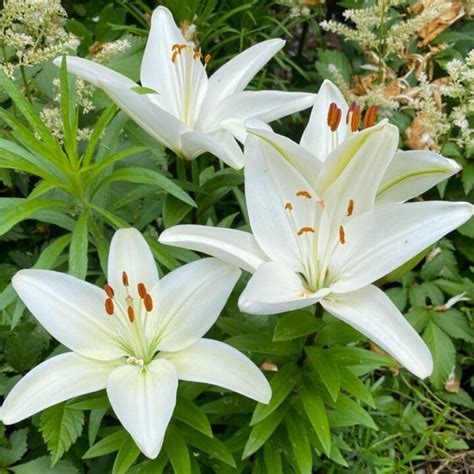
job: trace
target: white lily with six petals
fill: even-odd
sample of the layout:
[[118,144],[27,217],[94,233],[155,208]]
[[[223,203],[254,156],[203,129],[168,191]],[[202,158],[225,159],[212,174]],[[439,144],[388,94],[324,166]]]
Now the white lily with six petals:
[[50,358],[33,369],[15,385],[6,398],[1,409],[1,421],[6,424],[16,423],[48,407],[73,397],[105,389],[114,412],[144,454],[154,459],[160,451],[164,435],[175,405],[178,379],[213,384],[235,391],[263,403],[268,403],[271,396],[270,386],[260,370],[246,357],[237,350],[222,342],[202,338],[218,317],[240,275],[239,269],[212,257],[188,264],[170,273],[160,280],[152,254],[144,238],[134,229],[118,230],[112,241],[109,257],[108,284],[103,289],[62,273],[40,270],[22,270],[13,277],[13,286],[26,305],[46,330],[72,351]]
[[398,129],[390,124],[382,123],[351,135],[334,148],[323,163],[314,161],[315,156],[290,140],[260,130],[246,139],[245,190],[252,234],[236,230],[187,225],[167,229],[160,237],[161,242],[208,253],[254,273],[239,300],[240,310],[255,314],[274,314],[301,308],[319,302],[327,311],[351,325],[374,341],[417,376],[426,377],[432,372],[432,357],[426,345],[386,295],[371,283],[386,275],[465,222],[472,216],[472,206],[468,203],[436,202],[401,203],[402,195],[408,195],[401,179],[393,185],[391,194],[395,202],[377,206],[377,196],[397,150]]
[[[285,44],[284,40],[272,39],[259,43],[242,52],[224,65],[208,78],[206,68],[209,57],[194,49],[194,45],[185,39],[175,23],[169,10],[161,6],[153,12],[150,32],[141,65],[141,85],[156,92],[145,94],[137,92],[138,84],[118,72],[89,60],[77,57],[67,57],[68,70],[104,90],[115,103],[150,135],[183,158],[190,160],[207,151],[213,154],[233,168],[242,168],[244,164],[242,151],[235,138],[245,140],[245,122],[249,120],[261,123],[266,123],[312,106],[315,98],[314,94],[276,91],[243,91],[254,76]],[[57,58],[54,63],[59,66],[63,59]]]

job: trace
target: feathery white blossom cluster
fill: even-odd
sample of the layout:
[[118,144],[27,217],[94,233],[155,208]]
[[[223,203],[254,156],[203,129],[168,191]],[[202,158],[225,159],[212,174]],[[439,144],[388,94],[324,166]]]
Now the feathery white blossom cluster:
[[109,61],[117,54],[125,51],[131,47],[131,44],[129,40],[125,38],[126,39],[119,39],[115,41],[100,44],[97,52],[94,56],[94,61],[101,64],[107,63]]

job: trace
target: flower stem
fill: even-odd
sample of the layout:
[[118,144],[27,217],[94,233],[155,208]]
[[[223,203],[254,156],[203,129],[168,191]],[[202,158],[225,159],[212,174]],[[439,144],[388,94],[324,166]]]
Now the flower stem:
[[[317,333],[313,333],[308,335],[305,341],[304,347],[302,349],[300,356],[297,361],[298,366],[303,367],[305,362],[307,358],[306,352],[304,348],[313,346],[315,342],[317,337]],[[315,309],[315,314],[314,314],[317,319],[322,318],[323,312],[324,314],[324,309],[322,305],[316,302]]]
[[23,83],[24,83],[25,90],[25,94],[29,102],[32,103],[30,92],[28,84],[28,81],[26,77],[25,70],[23,65],[19,65],[21,66],[19,67]]

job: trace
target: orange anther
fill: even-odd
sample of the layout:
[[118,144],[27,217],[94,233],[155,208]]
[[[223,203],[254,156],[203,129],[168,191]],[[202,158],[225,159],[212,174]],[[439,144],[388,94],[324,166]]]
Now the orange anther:
[[345,239],[345,232],[343,226],[340,226],[339,229],[339,241],[341,244],[345,244],[346,240]]
[[312,198],[311,194],[307,191],[301,190],[303,191],[298,191],[296,194],[296,196],[300,197],[304,197],[308,199],[310,199]]
[[361,116],[361,111],[360,107],[356,105],[353,111],[352,110],[351,121],[350,125],[351,127],[351,131],[355,133],[358,129]]
[[349,119],[350,121],[351,114],[354,110],[354,109],[357,105],[358,104],[354,101],[353,101],[347,111],[345,121],[346,119],[346,124],[349,124]]
[[337,108],[337,107],[336,103],[332,102],[329,106],[328,110],[327,119],[327,123],[330,128],[332,125],[334,114]]
[[293,210],[293,205],[289,202],[288,201],[285,205],[285,209],[291,211]]
[[207,65],[211,59],[211,55],[209,54],[207,54],[204,58],[204,63]]
[[129,282],[128,275],[124,270],[122,273],[122,284],[126,287],[128,287],[129,286]]
[[371,127],[375,124],[377,116],[377,108],[375,105],[371,105],[366,111],[364,116],[363,127],[365,129]]
[[145,285],[142,283],[138,283],[137,288],[139,296],[143,299],[147,293],[147,291]]
[[331,103],[328,110],[327,121],[328,126],[329,126],[332,132],[336,131],[339,125],[341,119],[342,113],[341,109],[334,103],[335,102]]
[[147,293],[144,297],[143,302],[144,300],[144,305],[147,312],[148,312],[152,311],[153,307],[153,300],[150,294]]
[[200,51],[195,51],[193,55],[193,59],[201,59],[203,56],[202,52]]
[[350,199],[348,205],[347,211],[347,215],[349,218],[352,214],[354,209],[354,203],[353,199]]
[[105,310],[108,315],[113,315],[114,313],[114,304],[112,299],[111,298],[107,298],[105,301]]
[[114,291],[112,287],[110,285],[106,284],[104,286],[104,290],[109,299],[114,297]]
[[172,55],[171,60],[174,63],[176,63],[177,57],[179,53],[179,51],[177,50],[175,50]]
[[307,226],[303,226],[297,233],[297,235],[300,236],[304,234],[305,233],[315,233],[315,229],[313,227]]
[[135,319],[135,312],[132,306],[128,306],[127,308],[127,312],[128,316],[130,322],[133,323]]

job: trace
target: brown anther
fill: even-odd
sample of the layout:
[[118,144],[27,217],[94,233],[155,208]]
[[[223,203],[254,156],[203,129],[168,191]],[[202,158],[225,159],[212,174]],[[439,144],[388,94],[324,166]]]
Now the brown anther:
[[210,62],[211,58],[211,56],[212,55],[208,54],[204,57],[204,62],[206,65]]
[[129,282],[128,275],[124,270],[122,273],[122,284],[126,287],[128,287],[129,286]]
[[356,106],[357,108],[357,103],[354,101],[353,101],[347,111],[345,120],[347,125],[348,123],[349,125],[350,116],[351,118],[351,114],[354,110]]
[[292,211],[293,209],[293,205],[289,202],[288,201],[285,205],[285,210],[287,210]]
[[333,102],[334,103],[331,103],[328,110],[327,123],[331,130],[332,132],[336,131],[339,125],[341,118],[342,114],[342,110]]
[[375,124],[377,116],[377,108],[375,105],[371,105],[366,111],[364,117],[363,124],[363,128],[365,129],[371,127]]
[[348,204],[347,213],[347,217],[350,217],[353,213],[354,207],[354,203],[353,199],[350,199]]
[[333,121],[335,112],[337,110],[337,106],[336,103],[332,102],[329,106],[328,110],[327,119],[327,124],[331,129]]
[[180,44],[176,43],[172,45],[172,51],[178,51],[176,52],[180,53],[182,49],[186,48],[188,46],[185,44]]
[[109,299],[114,297],[114,291],[112,287],[110,285],[106,284],[104,286],[104,290]]
[[303,191],[298,191],[296,194],[297,197],[304,197],[308,199],[310,199],[312,198],[311,194],[307,191],[301,190]]
[[345,232],[343,226],[340,226],[339,229],[339,241],[341,244],[345,244],[346,240],[345,239]]
[[179,53],[179,51],[175,50],[172,55],[171,60],[174,63],[176,63],[177,57]]
[[304,234],[305,233],[315,233],[315,229],[313,227],[307,226],[303,226],[297,233],[297,235],[300,236]]
[[193,59],[201,59],[203,56],[202,52],[200,51],[195,51],[193,55]]
[[147,292],[145,285],[142,283],[138,283],[137,288],[139,296],[143,299],[146,296]]
[[135,312],[132,306],[128,306],[127,309],[128,318],[131,323],[133,323],[135,319]]
[[107,298],[105,301],[105,310],[108,315],[113,315],[114,313],[114,304],[112,299],[111,298]]
[[342,110],[339,108],[337,108],[335,117],[333,125],[331,128],[331,131],[335,132],[337,129],[340,123],[342,115]]
[[144,297],[143,302],[144,300],[144,305],[147,312],[148,312],[152,311],[153,307],[153,300],[150,294],[147,293]]
[[360,119],[361,117],[361,111],[360,107],[356,105],[351,115],[351,124],[350,122],[351,131],[354,132],[358,131]]

